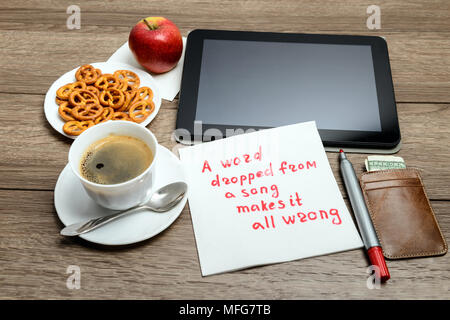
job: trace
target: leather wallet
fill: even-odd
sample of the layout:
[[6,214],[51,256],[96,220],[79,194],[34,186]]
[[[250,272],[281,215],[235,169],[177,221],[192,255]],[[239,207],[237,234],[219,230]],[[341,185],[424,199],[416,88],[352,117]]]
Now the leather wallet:
[[407,168],[407,169],[386,170],[363,173],[360,178],[360,183],[368,209],[385,257],[391,259],[395,259],[442,255],[447,252],[447,244],[442,234],[424,188],[418,169]]

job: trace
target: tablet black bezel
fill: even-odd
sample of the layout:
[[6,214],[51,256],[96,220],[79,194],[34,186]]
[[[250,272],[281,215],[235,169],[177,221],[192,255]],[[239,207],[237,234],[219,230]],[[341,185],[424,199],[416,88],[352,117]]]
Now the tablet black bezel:
[[[253,126],[234,126],[219,124],[207,124],[203,123],[201,132],[194,132],[194,124],[196,112],[201,63],[204,39],[257,41],[272,42],[290,42],[336,44],[371,45],[372,53],[382,132],[367,131],[331,130],[318,129],[325,147],[347,147],[393,149],[400,141],[400,132],[387,45],[386,41],[382,37],[370,36],[331,35],[254,32],[210,30],[197,29],[188,34],[179,101],[179,106],[176,125],[177,130],[183,129],[190,133],[192,140],[210,141],[211,137],[203,133],[209,129],[218,129],[225,138],[226,129],[242,129],[246,131],[250,129],[264,129],[269,127]],[[183,134],[175,134],[183,138]]]

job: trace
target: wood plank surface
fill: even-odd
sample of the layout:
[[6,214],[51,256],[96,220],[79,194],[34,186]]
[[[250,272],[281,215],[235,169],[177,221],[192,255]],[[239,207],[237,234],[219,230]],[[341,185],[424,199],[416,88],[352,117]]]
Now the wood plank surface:
[[[441,32],[450,29],[450,2],[443,0],[430,0],[426,1],[416,0],[405,1],[401,0],[380,0],[373,3],[360,0],[350,0],[339,2],[332,0],[308,1],[278,0],[249,0],[245,1],[225,0],[220,1],[190,0],[185,1],[173,0],[160,1],[148,0],[125,1],[121,0],[99,1],[82,0],[77,2],[50,0],[21,0],[20,2],[4,1],[0,6],[0,19],[2,29],[21,30],[29,30],[32,24],[33,28],[65,31],[66,10],[69,5],[76,4],[80,7],[82,15],[82,26],[95,27],[102,32],[107,31],[115,33],[123,31],[129,32],[131,26],[141,18],[148,16],[164,16],[176,22],[182,28],[238,29],[289,32],[338,31],[347,30],[366,32],[367,7],[372,4],[380,6],[382,16],[381,25],[383,32],[400,31]],[[82,28],[80,32],[90,32],[96,29],[87,29]]]
[[[161,234],[147,241],[129,246],[115,248],[94,245],[78,238],[65,238],[57,234],[62,226],[57,217],[53,205],[53,191],[12,191],[0,190],[0,197],[2,222],[0,226],[0,264],[4,265],[0,278],[1,283],[0,298],[17,298],[30,299],[42,297],[54,299],[68,298],[111,299],[309,299],[317,298],[340,299],[354,298],[375,299],[397,298],[450,299],[450,255],[430,258],[388,261],[392,279],[379,289],[369,290],[366,285],[367,277],[366,269],[368,264],[362,249],[261,267],[206,277],[201,277],[196,248],[189,212],[186,207],[176,222]],[[450,201],[438,201],[432,203],[443,232],[447,239],[450,234]],[[78,265],[81,270],[81,289],[69,290],[66,286],[66,270],[69,265]]]
[[[450,126],[450,0],[381,0],[374,3],[358,0],[341,1],[255,0],[198,0],[76,1],[81,10],[81,30],[68,30],[66,26],[67,8],[73,2],[54,0],[24,0],[0,2],[0,100],[0,274],[0,299],[62,299],[66,298],[115,299],[331,299],[347,298],[368,299],[450,299],[450,256],[388,261],[392,279],[379,290],[369,290],[366,285],[368,263],[362,249],[201,278],[189,209],[185,207],[179,219],[160,235],[138,244],[115,248],[94,245],[77,238],[64,238],[58,235],[61,227],[53,205],[53,191],[58,175],[66,164],[71,140],[57,133],[46,121],[43,110],[44,96],[49,87],[59,76],[81,64],[107,60],[111,54],[125,42],[133,25],[143,17],[161,15],[173,20],[185,36],[192,30],[197,28],[260,31],[371,35],[384,36],[388,44],[402,137],[402,148],[398,155],[403,157],[409,167],[419,168],[445,239],[450,240]],[[163,101],[160,112],[148,128],[154,132],[159,142],[175,152],[179,146],[170,138],[174,129],[178,103],[176,98],[173,102]],[[81,266],[81,290],[66,289],[66,268],[70,265]],[[368,30],[366,9],[371,3],[381,7],[381,30]],[[342,193],[346,197],[339,174],[336,152],[327,154]],[[365,154],[348,154],[359,175],[363,170]]]

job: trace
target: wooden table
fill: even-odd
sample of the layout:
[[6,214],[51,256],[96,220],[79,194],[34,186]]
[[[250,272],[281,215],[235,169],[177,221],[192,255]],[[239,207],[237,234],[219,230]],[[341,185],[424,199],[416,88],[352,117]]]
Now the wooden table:
[[[432,204],[445,237],[450,240],[450,172],[448,162],[450,155],[450,2],[446,0],[428,1],[411,0],[369,1],[298,1],[294,0],[272,1],[171,1],[76,1],[81,9],[81,30],[68,30],[66,26],[67,8],[72,1],[24,0],[20,1],[2,1],[0,5],[0,106],[0,299],[63,299],[70,298],[109,299],[326,299],[349,298],[376,299],[425,298],[450,299],[450,256],[394,261],[388,262],[392,279],[379,290],[367,288],[367,261],[362,250],[357,250],[207,277],[201,277],[189,209],[185,208],[177,221],[163,233],[147,241],[126,247],[114,248],[97,246],[76,238],[64,238],[58,234],[62,226],[57,217],[53,203],[53,191],[58,175],[66,164],[68,150],[72,141],[53,130],[45,119],[43,109],[44,96],[50,85],[62,74],[81,64],[105,60],[126,41],[132,26],[143,16],[162,15],[174,21],[184,35],[196,28],[315,33],[381,35],[385,37],[388,43],[403,143],[399,156],[404,158],[408,166],[420,168]],[[171,148],[174,144],[170,137],[174,129],[178,102],[163,101],[160,112],[149,126],[163,146]],[[368,30],[366,7],[375,3],[381,7],[381,30]],[[78,265],[81,269],[81,289],[69,290],[66,286],[68,265]],[[361,174],[366,155],[350,154],[350,158]],[[328,157],[342,191],[342,183],[337,170],[337,155],[329,152]]]

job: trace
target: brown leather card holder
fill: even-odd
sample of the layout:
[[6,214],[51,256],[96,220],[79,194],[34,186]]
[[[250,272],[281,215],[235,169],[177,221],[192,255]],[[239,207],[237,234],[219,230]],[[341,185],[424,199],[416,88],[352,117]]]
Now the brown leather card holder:
[[367,172],[361,175],[360,182],[364,197],[385,257],[391,259],[395,259],[442,255],[447,252],[447,244],[441,232],[437,221],[425,191],[418,169],[404,169]]

